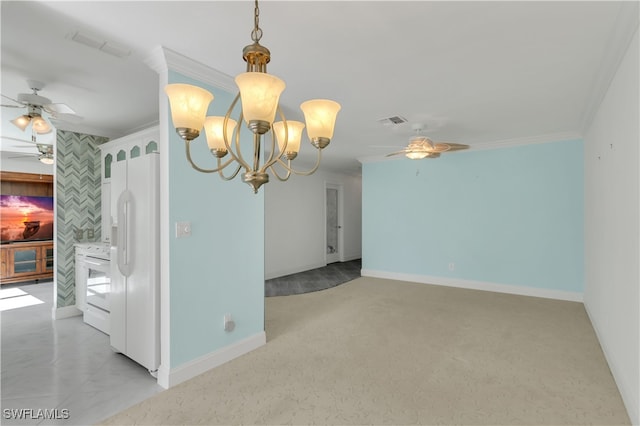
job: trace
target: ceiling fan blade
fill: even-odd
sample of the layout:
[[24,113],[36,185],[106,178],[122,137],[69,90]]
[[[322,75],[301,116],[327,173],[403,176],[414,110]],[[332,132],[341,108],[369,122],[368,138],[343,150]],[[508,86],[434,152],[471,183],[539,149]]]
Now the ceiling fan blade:
[[435,143],[432,150],[429,151],[435,153],[440,153],[444,152],[452,150],[451,149],[451,145],[450,145],[446,143]]
[[75,111],[70,107],[67,105],[63,103],[49,103],[51,104],[44,105],[43,108],[46,111],[51,114],[66,114],[75,115]]
[[12,107],[16,107],[18,108],[23,107],[26,105],[21,102],[8,96],[4,95],[0,95],[1,96],[17,104],[19,104],[14,106],[10,105],[3,105],[1,106]]
[[0,106],[8,108],[24,108],[24,106],[18,105],[9,105],[3,104]]
[[385,157],[388,157],[397,155],[404,154],[408,151],[405,150],[403,150],[395,152],[385,155]]
[[22,139],[8,136],[0,136],[1,139],[6,139],[21,142],[26,143],[30,143],[34,144],[37,142],[30,141],[26,139]]
[[84,118],[75,114],[57,113],[51,115],[50,120],[53,123],[60,122],[77,123],[81,122]]
[[464,150],[469,148],[469,145],[462,144],[456,143],[447,143],[449,142],[445,143],[450,147],[449,150],[450,151],[455,151]]
[[8,157],[10,159],[27,158],[37,157],[41,154],[32,153],[34,154],[24,154],[16,156]]

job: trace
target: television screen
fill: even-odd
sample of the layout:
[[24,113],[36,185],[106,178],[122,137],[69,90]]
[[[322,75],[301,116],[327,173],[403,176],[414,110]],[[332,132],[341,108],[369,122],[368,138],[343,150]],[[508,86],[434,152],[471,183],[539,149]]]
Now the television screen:
[[53,197],[6,195],[0,195],[0,217],[1,229],[0,234],[2,243],[21,241],[53,240],[54,208]]

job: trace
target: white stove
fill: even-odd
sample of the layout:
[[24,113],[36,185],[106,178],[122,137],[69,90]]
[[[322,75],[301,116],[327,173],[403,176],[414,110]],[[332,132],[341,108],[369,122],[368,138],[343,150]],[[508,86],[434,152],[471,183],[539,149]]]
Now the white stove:
[[111,288],[110,269],[110,244],[101,242],[75,244],[76,286],[76,305],[83,313],[83,318],[86,323],[109,335],[109,325],[110,305],[109,301]]

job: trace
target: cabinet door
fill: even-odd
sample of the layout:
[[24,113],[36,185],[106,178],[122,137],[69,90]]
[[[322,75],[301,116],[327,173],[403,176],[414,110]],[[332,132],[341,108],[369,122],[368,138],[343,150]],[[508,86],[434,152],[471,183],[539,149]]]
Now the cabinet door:
[[40,256],[42,263],[40,272],[45,273],[52,273],[54,270],[54,251],[53,244],[41,247],[41,254]]
[[8,249],[2,248],[0,251],[0,278],[4,279],[9,276],[8,271]]
[[39,259],[38,255],[39,249],[38,247],[32,247],[28,248],[10,248],[8,254],[10,256],[10,260],[9,264],[11,268],[9,272],[9,276],[33,275],[39,272]]

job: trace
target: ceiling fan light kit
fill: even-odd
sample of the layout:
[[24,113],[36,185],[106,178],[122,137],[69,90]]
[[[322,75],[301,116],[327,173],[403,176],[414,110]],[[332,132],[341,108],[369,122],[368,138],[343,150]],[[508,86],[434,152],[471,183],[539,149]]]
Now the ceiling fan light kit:
[[[341,106],[332,100],[318,99],[303,102],[300,107],[305,118],[307,135],[311,143],[317,150],[317,160],[315,166],[308,171],[297,171],[292,168],[291,161],[297,157],[300,147],[300,142],[305,123],[294,121],[287,121],[279,105],[279,99],[286,86],[281,79],[267,73],[266,66],[270,59],[270,50],[259,44],[262,34],[259,24],[259,8],[256,0],[254,10],[254,27],[251,33],[253,43],[243,48],[243,58],[247,64],[246,71],[234,78],[239,91],[224,117],[206,117],[207,109],[214,96],[206,90],[196,86],[184,84],[169,84],[164,88],[169,100],[173,124],[178,134],[185,142],[186,158],[194,169],[203,173],[218,173],[223,180],[232,180],[244,168],[242,180],[250,185],[256,194],[261,186],[269,181],[268,170],[281,181],[287,181],[292,174],[309,175],[315,172],[321,163],[321,151],[328,146],[333,136],[336,118]],[[217,160],[217,168],[205,169],[196,165],[191,156],[190,143],[198,137],[204,125],[209,150]],[[240,135],[241,127],[236,123],[244,123],[253,134],[253,150],[246,161],[241,150]],[[261,161],[263,137],[271,131],[271,143],[268,157]],[[237,121],[230,118],[239,99],[241,100],[242,110]],[[235,169],[227,177],[222,171],[232,164]],[[277,174],[276,164],[285,170],[284,177]],[[231,157],[225,162],[221,161],[228,153]],[[273,122],[278,114],[282,121]]]
[[51,153],[43,153],[45,154],[40,154],[38,157],[39,161],[47,165],[51,165],[54,163],[53,154]]
[[22,108],[26,107],[28,112],[15,118],[10,122],[24,132],[30,124],[33,131],[38,134],[46,134],[52,131],[53,127],[43,116],[43,111],[47,112],[55,119],[58,114],[75,115],[75,112],[67,105],[58,103],[56,104],[52,103],[50,99],[39,95],[38,91],[44,87],[44,83],[33,80],[27,80],[27,84],[34,93],[24,93],[18,94],[17,99],[13,99],[7,96],[1,95],[19,105],[3,105],[3,107]]
[[43,118],[41,114],[41,110],[38,106],[32,105],[27,105],[28,113],[19,116],[10,122],[24,132],[30,123],[34,131],[39,134],[45,134],[51,132],[52,128],[50,124]]

